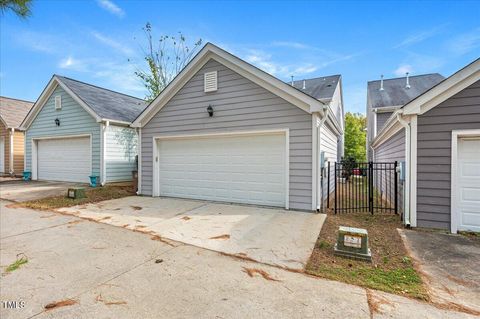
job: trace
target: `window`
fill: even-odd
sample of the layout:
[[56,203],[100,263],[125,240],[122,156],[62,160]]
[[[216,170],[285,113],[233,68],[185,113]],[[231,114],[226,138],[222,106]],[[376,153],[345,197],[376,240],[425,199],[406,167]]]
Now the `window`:
[[204,92],[212,92],[217,90],[217,71],[212,71],[214,72],[208,72],[204,74]]
[[55,98],[55,108],[56,110],[60,110],[62,108],[61,99],[61,95],[56,95]]

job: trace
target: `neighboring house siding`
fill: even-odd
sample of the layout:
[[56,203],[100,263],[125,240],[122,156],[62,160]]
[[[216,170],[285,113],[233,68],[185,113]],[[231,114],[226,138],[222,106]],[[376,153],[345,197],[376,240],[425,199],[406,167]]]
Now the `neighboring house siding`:
[[3,122],[0,121],[0,139],[3,139],[4,144],[4,148],[3,152],[4,156],[3,161],[3,171],[0,171],[0,173],[3,173],[8,174],[9,172],[9,151],[8,153],[9,147],[9,136],[6,128],[3,123]]
[[[252,82],[214,60],[210,60],[197,74],[193,76],[154,118],[142,128],[142,193],[146,195],[152,195],[152,136],[192,134],[218,132],[263,130],[278,129],[289,129],[290,139],[290,146],[289,155],[290,163],[289,180],[290,184],[289,201],[291,209],[302,209],[311,210],[312,206],[312,119],[311,115]],[[209,93],[204,93],[203,73],[218,70],[218,91]],[[211,119],[205,110],[209,104],[213,106],[215,113]]]
[[[374,149],[374,162],[381,163],[392,163],[396,161],[399,162],[405,161],[405,129],[402,129],[386,141]],[[382,195],[385,198],[392,203],[394,200],[394,178],[392,178],[392,173],[388,174],[378,171],[374,172],[375,181],[374,182],[377,189]],[[399,211],[403,211],[403,182],[399,180],[398,183],[398,194],[397,201]],[[379,164],[375,164],[377,168],[384,168]],[[391,167],[389,164],[384,167]]]
[[389,119],[392,114],[392,112],[388,112],[384,113],[376,113],[377,121],[376,133],[378,136],[378,134],[382,129],[385,125],[386,121]]
[[106,136],[106,152],[105,154],[106,182],[127,181],[132,179],[132,171],[136,169],[135,157],[137,153],[137,135],[134,129],[125,127],[111,125],[107,127]]
[[417,226],[435,228],[450,229],[451,162],[451,148],[452,130],[469,129],[480,129],[480,80],[422,115],[418,116],[417,169]]
[[[321,129],[321,140],[320,151],[324,151],[326,160],[330,163],[330,193],[334,191],[335,187],[334,174],[335,162],[337,162],[338,157],[337,140],[337,136],[330,127],[326,124],[324,124]],[[327,183],[328,171],[323,179],[323,199],[324,203],[327,199],[328,191]],[[328,162],[326,165],[326,169],[328,169]]]
[[[100,126],[90,114],[86,111],[68,94],[58,85],[47,101],[27,131],[25,136],[26,140],[26,147],[25,151],[26,161],[26,166],[25,170],[31,171],[32,160],[31,156],[32,144],[32,138],[79,135],[82,134],[91,134],[92,154],[92,174],[100,176]],[[61,94],[62,104],[62,110],[55,110],[54,101],[55,96]],[[60,121],[60,126],[57,127],[54,122],[57,117]]]
[[17,175],[22,175],[24,167],[24,132],[19,131],[15,131],[13,139],[13,166],[14,174]]

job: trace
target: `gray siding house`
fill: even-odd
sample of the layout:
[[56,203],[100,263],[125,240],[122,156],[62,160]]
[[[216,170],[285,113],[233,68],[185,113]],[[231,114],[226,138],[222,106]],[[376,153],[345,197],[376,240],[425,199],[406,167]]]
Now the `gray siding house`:
[[367,158],[373,161],[373,152],[370,146],[372,141],[382,129],[387,121],[393,113],[407,103],[437,84],[445,78],[441,74],[436,73],[414,76],[409,76],[397,78],[376,80],[367,82],[367,104],[366,108],[367,120]]
[[480,58],[404,105],[393,113],[371,143],[375,160],[381,161],[404,160],[406,164],[404,201],[405,223],[415,227],[423,227],[447,229],[454,233],[458,231],[480,231]]
[[343,153],[343,106],[340,75],[289,83],[285,83],[212,44],[208,43],[186,67],[131,125],[140,128],[140,158],[139,193],[144,195],[178,197],[282,207],[289,209],[315,210],[321,209],[326,197],[326,184],[324,164],[319,161],[337,161]]
[[137,154],[137,132],[128,125],[145,109],[146,103],[140,99],[71,79],[62,76],[54,75],[29,113],[22,124],[25,134],[25,171],[31,172],[32,180],[68,181],[86,183],[90,181],[89,176],[98,176],[102,185],[109,182],[126,181],[132,179],[132,170],[136,169],[135,158]]

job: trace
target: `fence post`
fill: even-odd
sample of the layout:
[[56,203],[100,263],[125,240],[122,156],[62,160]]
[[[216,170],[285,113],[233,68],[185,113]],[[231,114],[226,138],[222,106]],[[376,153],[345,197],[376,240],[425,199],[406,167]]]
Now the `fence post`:
[[337,214],[337,185],[337,162],[335,162],[334,165],[334,179],[335,189],[334,202],[335,200],[334,207],[334,213]]
[[373,199],[374,201],[373,194],[373,162],[369,162],[368,177],[369,183],[368,181],[369,190],[368,188],[369,198],[369,210],[372,215],[373,213],[374,208],[373,205]]
[[328,161],[328,165],[327,179],[327,208],[330,208],[330,161]]
[[395,214],[398,214],[398,181],[397,164],[398,164],[396,160],[394,163],[394,199],[395,201],[394,206],[394,210]]

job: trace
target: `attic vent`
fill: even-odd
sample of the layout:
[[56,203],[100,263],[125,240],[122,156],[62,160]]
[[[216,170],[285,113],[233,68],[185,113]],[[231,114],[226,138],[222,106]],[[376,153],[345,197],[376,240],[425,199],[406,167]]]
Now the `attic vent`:
[[204,92],[212,92],[217,90],[217,71],[212,71],[214,72],[208,72],[204,74]]
[[60,110],[62,107],[61,99],[61,95],[56,95],[55,98],[55,108],[56,110]]

